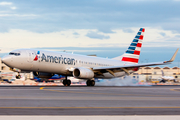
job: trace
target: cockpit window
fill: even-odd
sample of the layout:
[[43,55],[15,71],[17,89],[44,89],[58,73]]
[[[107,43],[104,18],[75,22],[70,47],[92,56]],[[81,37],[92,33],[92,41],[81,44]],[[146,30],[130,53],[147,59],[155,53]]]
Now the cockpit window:
[[14,55],[14,53],[10,52],[9,55]]
[[19,53],[10,52],[9,55],[13,55],[18,56],[21,54]]
[[16,56],[19,56],[21,54],[19,53],[15,53]]

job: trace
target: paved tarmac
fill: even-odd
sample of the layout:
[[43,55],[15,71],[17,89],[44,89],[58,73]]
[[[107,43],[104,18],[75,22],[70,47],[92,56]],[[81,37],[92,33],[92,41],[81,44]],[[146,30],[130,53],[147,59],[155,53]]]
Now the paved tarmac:
[[74,86],[66,87],[62,86],[58,87],[13,87],[8,86],[4,87],[0,86],[0,115],[180,115],[180,86],[155,86],[133,87],[99,87]]

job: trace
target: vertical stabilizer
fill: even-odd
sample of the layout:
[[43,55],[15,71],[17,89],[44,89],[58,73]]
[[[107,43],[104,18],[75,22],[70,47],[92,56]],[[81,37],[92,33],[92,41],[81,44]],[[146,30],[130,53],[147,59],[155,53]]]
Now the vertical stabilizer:
[[144,36],[145,28],[140,28],[137,34],[131,43],[129,47],[125,53],[121,56],[114,58],[115,59],[120,60],[125,62],[138,63],[139,59],[139,57],[142,45],[143,38]]
[[163,77],[164,75],[164,74],[163,70],[161,70],[162,74]]

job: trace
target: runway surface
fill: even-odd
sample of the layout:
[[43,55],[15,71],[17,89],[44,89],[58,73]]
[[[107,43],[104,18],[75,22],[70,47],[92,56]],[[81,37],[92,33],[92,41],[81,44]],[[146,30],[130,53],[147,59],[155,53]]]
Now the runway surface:
[[0,86],[0,115],[180,115],[180,86],[162,86],[130,87],[93,87],[79,86],[63,87],[65,86],[59,87],[9,87],[11,86],[5,87]]

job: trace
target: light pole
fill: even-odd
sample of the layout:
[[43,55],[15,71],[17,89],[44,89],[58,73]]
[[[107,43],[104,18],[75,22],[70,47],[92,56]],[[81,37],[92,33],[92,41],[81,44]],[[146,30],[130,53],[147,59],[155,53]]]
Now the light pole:
[[[146,80],[149,81],[148,76],[148,67],[146,67]],[[148,59],[145,59],[147,63],[148,63]]]
[[179,74],[179,62],[180,60],[178,60],[178,76]]
[[[143,71],[142,68],[141,66],[141,68],[141,76]],[[143,61],[140,62],[143,63]]]

